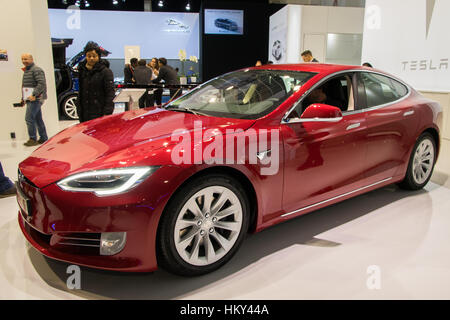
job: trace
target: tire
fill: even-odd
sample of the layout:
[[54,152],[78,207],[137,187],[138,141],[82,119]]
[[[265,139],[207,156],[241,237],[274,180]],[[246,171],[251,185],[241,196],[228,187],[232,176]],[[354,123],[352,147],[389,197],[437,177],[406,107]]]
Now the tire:
[[408,168],[404,180],[399,185],[401,188],[409,190],[418,190],[423,188],[429,181],[432,175],[436,159],[436,143],[433,137],[429,132],[424,132],[417,140],[409,159]]
[[67,119],[72,120],[78,120],[79,118],[77,112],[76,105],[76,101],[78,96],[76,94],[72,95],[69,95],[62,100],[61,106],[60,108],[62,116]]
[[157,241],[157,254],[159,266],[172,273],[183,276],[199,276],[213,271],[219,268],[229,261],[236,252],[244,239],[248,229],[250,212],[249,202],[245,191],[239,182],[229,176],[221,174],[212,174],[194,180],[181,187],[172,198],[163,213],[159,226]]

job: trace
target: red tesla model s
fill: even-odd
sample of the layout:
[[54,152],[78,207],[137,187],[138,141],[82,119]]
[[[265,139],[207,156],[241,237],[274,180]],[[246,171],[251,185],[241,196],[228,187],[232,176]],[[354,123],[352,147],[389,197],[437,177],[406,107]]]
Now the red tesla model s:
[[426,99],[402,81],[386,73],[363,67],[317,64],[298,64],[294,65],[270,65],[239,70],[212,79],[165,106],[136,110],[104,117],[71,127],[54,136],[19,165],[18,200],[20,208],[18,220],[25,237],[35,248],[48,257],[80,265],[104,269],[136,272],[156,270],[159,266],[179,275],[201,275],[217,269],[232,258],[248,232],[254,232],[323,207],[393,183],[412,190],[423,188],[430,179],[439,149],[442,110],[438,103]]

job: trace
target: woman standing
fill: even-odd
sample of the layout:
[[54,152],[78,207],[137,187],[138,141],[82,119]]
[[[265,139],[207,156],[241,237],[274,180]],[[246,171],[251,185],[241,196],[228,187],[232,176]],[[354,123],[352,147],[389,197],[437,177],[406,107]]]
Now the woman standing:
[[[153,80],[157,78],[159,74],[159,67],[158,58],[152,58],[151,62],[150,63],[150,67],[152,71],[152,76],[151,80]],[[156,105],[161,105],[162,103],[162,97],[163,89],[155,89],[153,95],[153,99],[152,99]]]
[[112,71],[109,68],[109,62],[101,59],[102,49],[94,42],[90,41],[85,46],[84,51],[86,58],[79,66],[79,89],[77,109],[80,122],[84,122],[107,115],[113,114],[114,106],[113,100],[115,96],[114,85],[114,79]]

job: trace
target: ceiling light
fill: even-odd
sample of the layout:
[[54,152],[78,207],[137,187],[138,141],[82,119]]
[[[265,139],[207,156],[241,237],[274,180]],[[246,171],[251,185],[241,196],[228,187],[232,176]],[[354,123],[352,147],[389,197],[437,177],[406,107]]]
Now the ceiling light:
[[77,0],[75,3],[76,6],[80,7],[80,0]]
[[118,0],[113,0],[112,3],[113,5],[117,5],[118,4]]
[[90,7],[90,4],[88,0],[85,0],[84,3],[84,4],[86,8]]
[[191,10],[190,3],[188,2],[186,6],[186,10],[189,11]]
[[158,2],[158,6],[161,7],[165,6],[164,5],[163,1],[161,0]]

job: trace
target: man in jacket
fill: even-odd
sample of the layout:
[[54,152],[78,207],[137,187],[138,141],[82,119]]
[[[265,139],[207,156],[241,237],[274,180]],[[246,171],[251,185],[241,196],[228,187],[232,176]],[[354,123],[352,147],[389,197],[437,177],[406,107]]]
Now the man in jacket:
[[[135,80],[137,85],[151,85],[152,70],[146,66],[146,60],[142,59],[138,61],[138,65],[135,70],[134,74]],[[139,100],[139,108],[143,108],[147,107],[150,103],[149,99],[148,98],[148,87],[143,95]]]
[[135,69],[138,65],[138,59],[136,58],[131,58],[130,60],[130,64],[126,64],[124,70],[124,83],[127,84],[134,84],[135,82],[134,77],[134,73]]
[[[34,60],[32,54],[26,53],[21,56],[24,67],[22,70],[24,71],[22,83],[23,96],[23,103],[27,104],[25,119],[27,125],[29,140],[23,144],[26,146],[35,146],[44,143],[48,138],[45,125],[42,118],[41,106],[47,98],[47,91],[45,75],[44,71],[39,67],[34,64]],[[37,139],[36,128],[39,134],[39,140]]]
[[[172,67],[167,65],[167,60],[164,58],[160,58],[158,59],[160,70],[159,68],[159,73],[157,78],[152,81],[154,83],[158,83],[162,80],[164,80],[166,85],[178,85],[180,84],[178,78],[177,73]],[[172,88],[171,90],[170,88],[170,95],[172,99],[176,94],[177,97],[181,95],[181,87],[180,89],[176,88]]]
[[305,63],[314,62],[318,63],[319,61],[313,57],[312,52],[310,50],[306,50],[300,54],[303,60]]
[[115,96],[114,81],[114,77],[112,72],[109,68],[109,62],[101,59],[102,49],[94,42],[88,42],[84,49],[86,58],[79,66],[79,93],[77,101],[77,109],[80,122],[84,122],[107,115],[113,114],[114,109],[114,104],[113,100]]

